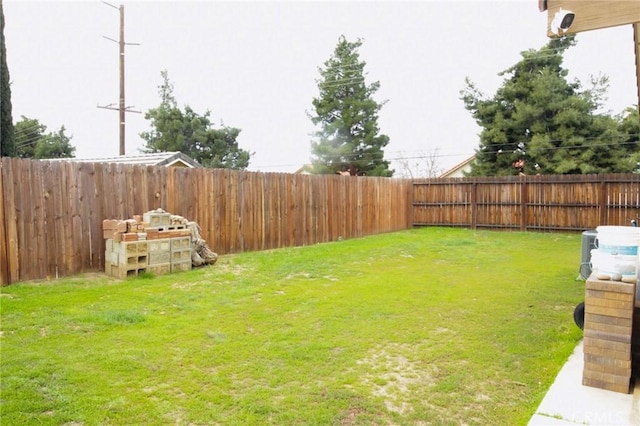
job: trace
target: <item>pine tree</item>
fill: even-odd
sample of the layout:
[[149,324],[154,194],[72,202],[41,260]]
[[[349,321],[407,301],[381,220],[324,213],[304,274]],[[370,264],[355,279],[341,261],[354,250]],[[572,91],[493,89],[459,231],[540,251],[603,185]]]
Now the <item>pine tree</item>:
[[359,59],[358,48],[362,46],[362,41],[350,42],[341,36],[332,57],[324,63],[324,67],[319,69],[322,78],[317,81],[320,95],[312,101],[315,112],[310,118],[313,124],[321,128],[313,134],[317,140],[311,141],[313,172],[322,174],[347,173],[354,175],[366,175],[391,177],[394,171],[389,169],[389,162],[384,160],[383,148],[389,143],[389,137],[380,133],[378,122],[378,113],[384,103],[378,103],[372,97],[380,87],[379,81],[366,85],[364,70],[366,63]]
[[6,50],[4,32],[5,22],[2,1],[0,1],[0,157],[5,156],[12,157],[16,155],[15,140],[12,115],[11,93],[9,71],[6,56]]
[[492,98],[485,98],[468,79],[466,89],[460,92],[465,105],[482,128],[480,142],[470,175],[480,176],[524,174],[573,174],[629,172],[633,170],[630,161],[624,161],[626,149],[619,128],[619,123],[615,118],[595,112],[600,108],[608,86],[608,78],[603,75],[592,79],[592,87],[584,90],[579,81],[570,82],[566,80],[569,71],[562,67],[563,53],[577,43],[573,35],[552,40],[541,49],[522,52],[522,60],[500,74],[507,77],[503,84]]
[[240,129],[223,126],[219,128],[214,128],[210,120],[210,112],[206,111],[204,115],[197,114],[191,107],[185,106],[184,111],[179,108],[173,94],[173,86],[168,77],[168,73],[165,69],[161,74],[164,82],[158,87],[161,100],[159,107],[148,110],[145,115],[146,119],[151,121],[152,130],[139,134],[146,142],[145,152],[180,151],[194,159],[207,168],[221,168],[244,169],[248,167],[252,153],[238,147],[237,137],[240,133]]

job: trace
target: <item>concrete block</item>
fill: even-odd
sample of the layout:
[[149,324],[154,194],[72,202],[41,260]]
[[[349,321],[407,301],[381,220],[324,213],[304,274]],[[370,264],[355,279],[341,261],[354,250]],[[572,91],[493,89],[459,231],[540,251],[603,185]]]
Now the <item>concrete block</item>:
[[170,252],[171,246],[171,239],[156,239],[154,240],[147,241],[149,253],[166,252]]
[[180,237],[176,238],[172,238],[171,241],[171,250],[174,251],[182,250],[187,249],[191,250],[191,241],[190,237]]
[[171,273],[176,272],[187,271],[192,269],[192,264],[190,258],[189,261],[181,262],[171,263]]
[[186,261],[191,262],[191,249],[181,249],[183,250],[179,250],[171,251],[171,263],[175,263],[186,262]]
[[149,253],[149,265],[155,265],[160,264],[171,263],[171,252],[167,251],[155,251]]
[[164,263],[162,264],[150,264],[147,269],[151,273],[155,275],[163,275],[171,273],[171,264],[169,263]]

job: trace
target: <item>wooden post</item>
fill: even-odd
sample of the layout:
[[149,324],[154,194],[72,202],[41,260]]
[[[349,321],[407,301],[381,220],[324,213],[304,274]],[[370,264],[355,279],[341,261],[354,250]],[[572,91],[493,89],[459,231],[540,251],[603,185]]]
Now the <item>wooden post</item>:
[[125,96],[125,58],[124,25],[124,6],[120,5],[119,9],[120,19],[119,57],[119,108],[118,106],[119,114],[119,154],[124,157],[125,153]]
[[474,179],[472,183],[471,200],[471,229],[477,229],[477,212],[478,208],[477,203],[477,181]]
[[520,227],[521,231],[526,231],[528,227],[528,217],[527,213],[528,209],[528,187],[527,176],[522,176],[521,179],[521,223]]
[[600,185],[599,197],[600,215],[600,219],[599,223],[602,225],[607,225],[608,207],[608,196],[606,176],[604,175],[599,175]]

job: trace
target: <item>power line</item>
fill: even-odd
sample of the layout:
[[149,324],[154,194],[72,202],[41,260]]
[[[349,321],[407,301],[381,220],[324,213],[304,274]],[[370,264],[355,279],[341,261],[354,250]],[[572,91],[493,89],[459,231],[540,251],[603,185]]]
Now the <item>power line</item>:
[[[433,159],[449,157],[469,157],[474,154],[467,153],[449,154],[433,154],[429,154],[410,156],[395,156],[381,159],[384,161],[396,161],[422,159]],[[554,147],[548,147],[541,149],[544,151],[551,151],[565,149],[573,149],[599,147],[617,146],[624,145],[633,145],[640,144],[640,141],[633,141],[631,142],[606,143],[583,145],[564,146]],[[348,161],[356,158],[362,154],[348,153],[347,154],[341,155],[337,154],[328,158],[329,161],[334,160],[341,160]],[[257,165],[256,168],[266,168],[289,167],[298,166],[301,164],[297,163],[294,164]],[[500,154],[499,150],[494,151],[482,151],[491,154]],[[513,145],[517,146],[518,143],[509,143],[503,145]],[[628,136],[640,136],[640,134],[632,134]],[[323,165],[329,165],[329,162],[324,162]],[[402,151],[390,151],[395,152],[402,153]],[[328,156],[322,156],[324,160]],[[598,138],[590,138],[594,139]]]

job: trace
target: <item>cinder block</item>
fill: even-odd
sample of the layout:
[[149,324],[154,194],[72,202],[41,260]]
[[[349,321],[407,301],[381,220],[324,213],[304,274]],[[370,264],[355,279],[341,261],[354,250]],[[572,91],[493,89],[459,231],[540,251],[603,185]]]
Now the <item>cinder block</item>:
[[191,249],[184,249],[182,250],[176,250],[171,252],[171,263],[177,263],[184,262],[188,261],[191,262]]
[[148,255],[135,255],[133,256],[119,256],[120,261],[118,265],[121,266],[125,266],[132,269],[134,268],[145,267],[148,265]]
[[147,241],[142,241],[128,242],[124,241],[122,242],[113,244],[113,249],[123,256],[146,255],[149,251],[149,246]]
[[167,251],[155,251],[149,253],[149,265],[153,265],[169,263],[171,262],[171,252]]
[[143,221],[149,224],[149,227],[154,227],[167,226],[171,224],[171,214],[167,213],[159,212],[155,212],[151,211],[143,214]]
[[147,241],[149,253],[164,252],[169,252],[171,248],[171,239],[154,239],[156,240]]
[[180,237],[176,238],[172,238],[171,241],[171,250],[174,251],[182,250],[187,249],[191,249],[191,241],[190,237]]
[[118,265],[119,261],[119,256],[118,252],[110,251],[105,251],[105,263],[109,263],[113,265]]
[[190,259],[189,261],[181,262],[171,263],[171,270],[172,274],[174,272],[187,271],[192,269],[192,264]]
[[107,263],[105,266],[105,272],[110,276],[121,279],[125,279],[131,277],[137,276],[142,273],[146,272],[147,268],[137,267],[130,267],[126,265],[114,265]]
[[148,272],[149,272],[155,275],[163,275],[171,273],[171,264],[169,263],[166,263],[162,264],[157,264],[151,265],[151,263],[148,267]]

